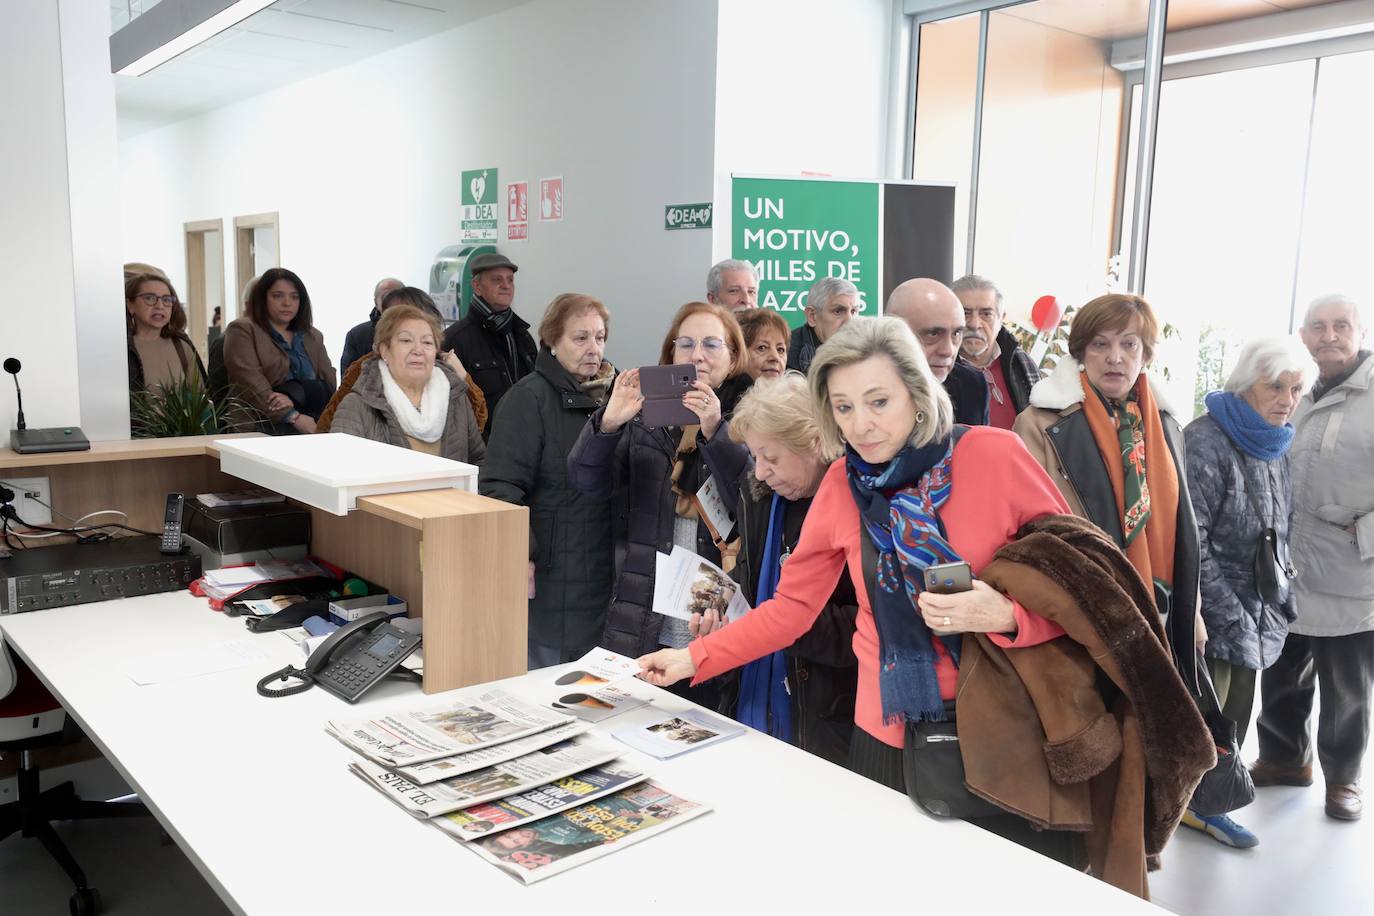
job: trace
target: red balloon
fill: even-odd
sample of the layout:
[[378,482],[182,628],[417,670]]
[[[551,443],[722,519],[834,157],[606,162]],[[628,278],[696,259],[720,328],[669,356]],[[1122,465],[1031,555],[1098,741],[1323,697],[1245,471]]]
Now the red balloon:
[[1063,316],[1064,307],[1054,295],[1044,295],[1037,299],[1033,305],[1031,313],[1032,322],[1039,331],[1046,333],[1051,333],[1057,328]]

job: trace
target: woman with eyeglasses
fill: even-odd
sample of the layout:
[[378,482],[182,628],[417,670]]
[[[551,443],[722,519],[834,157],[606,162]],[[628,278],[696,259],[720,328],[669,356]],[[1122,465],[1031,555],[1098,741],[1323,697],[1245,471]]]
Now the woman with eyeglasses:
[[129,382],[130,393],[176,384],[188,378],[198,381],[203,388],[206,384],[206,371],[199,355],[185,331],[187,324],[186,314],[168,280],[160,274],[144,272],[130,275],[125,281]]
[[337,386],[336,373],[325,348],[322,334],[313,325],[310,298],[299,276],[284,268],[271,268],[253,284],[248,296],[248,314],[230,323],[224,333],[224,361],[233,391],[269,421],[267,430],[273,434],[308,434],[316,431],[316,423]]
[[[624,538],[624,558],[608,615],[602,646],[635,657],[663,646],[682,647],[692,641],[687,622],[652,613],[656,556],[680,545],[719,565],[725,532],[713,532],[704,519],[698,493],[711,477],[731,510],[749,459],[745,446],[730,439],[727,419],[740,395],[749,386],[744,339],[737,322],[728,310],[713,304],[692,301],[678,311],[663,342],[659,365],[696,365],[697,381],[682,399],[699,421],[683,428],[649,428],[638,417],[644,401],[636,368],[618,375],[608,402],[590,416],[568,458],[568,476],[574,488],[595,499],[614,499],[618,538]],[[718,689],[706,683],[683,694],[710,708],[717,705]]]

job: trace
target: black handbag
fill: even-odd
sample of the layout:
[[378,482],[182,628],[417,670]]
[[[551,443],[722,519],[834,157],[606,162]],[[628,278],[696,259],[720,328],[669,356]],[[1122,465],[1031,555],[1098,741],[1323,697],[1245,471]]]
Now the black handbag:
[[1254,512],[1263,527],[1256,547],[1253,561],[1255,585],[1258,594],[1265,603],[1274,607],[1280,607],[1289,597],[1291,580],[1296,574],[1291,564],[1287,542],[1279,536],[1276,526],[1267,524],[1267,519],[1258,502],[1246,471],[1246,462],[1243,454],[1232,441],[1231,446],[1238,456],[1244,489]]
[[1240,755],[1236,739],[1237,726],[1222,711],[1207,667],[1199,653],[1197,669],[1200,696],[1195,698],[1215,744],[1217,753],[1217,764],[1203,776],[1192,797],[1189,807],[1196,815],[1207,816],[1225,814],[1242,808],[1254,800],[1255,788],[1252,778]]
[[908,796],[930,814],[938,817],[966,819],[1004,815],[1006,811],[971,793],[966,787],[964,766],[954,716],[954,702],[946,701],[946,722],[910,722],[906,724],[903,752],[903,775]]

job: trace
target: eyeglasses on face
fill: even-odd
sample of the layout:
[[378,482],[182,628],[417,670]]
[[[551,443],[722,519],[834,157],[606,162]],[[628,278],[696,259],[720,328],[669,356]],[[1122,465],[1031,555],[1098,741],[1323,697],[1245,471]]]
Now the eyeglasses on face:
[[177,297],[173,295],[159,296],[153,293],[147,292],[135,295],[135,299],[144,305],[150,307],[159,302],[168,307],[176,307],[179,303]]
[[706,354],[713,356],[721,353],[725,347],[725,342],[719,337],[707,337],[700,340],[685,336],[681,336],[674,339],[674,347],[678,352],[687,353],[694,352],[699,344]]

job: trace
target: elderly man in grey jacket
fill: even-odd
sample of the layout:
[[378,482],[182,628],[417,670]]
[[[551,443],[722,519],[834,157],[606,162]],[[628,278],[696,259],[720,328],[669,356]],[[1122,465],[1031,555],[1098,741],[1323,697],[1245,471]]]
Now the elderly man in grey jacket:
[[1262,711],[1258,724],[1260,758],[1251,769],[1257,785],[1306,785],[1312,782],[1311,751],[1308,725],[1317,681],[1322,693],[1316,749],[1326,782],[1326,813],[1335,819],[1357,820],[1363,812],[1358,779],[1370,732],[1371,688],[1374,684],[1374,423],[1374,360],[1365,346],[1366,330],[1356,303],[1342,296],[1329,296],[1316,300],[1309,308],[1299,335],[1319,366],[1320,380],[1299,406],[1295,417],[1296,435],[1290,454],[1294,493],[1291,550],[1296,573],[1295,598],[1297,614],[1279,660],[1261,676]]

